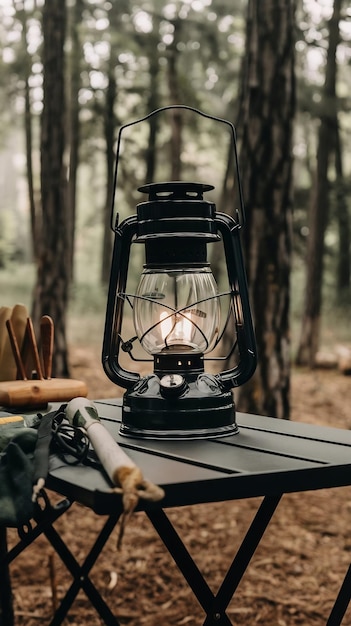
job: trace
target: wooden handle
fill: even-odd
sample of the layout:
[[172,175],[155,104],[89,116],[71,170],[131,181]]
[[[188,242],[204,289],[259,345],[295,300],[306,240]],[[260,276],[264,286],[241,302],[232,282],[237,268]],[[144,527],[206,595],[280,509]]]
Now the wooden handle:
[[96,421],[91,423],[87,430],[88,437],[99,459],[107,474],[115,485],[118,484],[117,480],[118,472],[122,466],[131,468],[136,466],[133,462],[113,438],[107,429],[103,425],[100,421]]
[[65,410],[66,416],[70,423],[85,429],[89,439],[101,463],[110,479],[116,484],[116,473],[121,466],[126,467],[136,467],[133,462],[122,449],[101,422],[95,405],[90,399],[76,397],[69,402]]
[[85,383],[80,380],[53,378],[49,380],[17,380],[0,382],[0,406],[15,407],[32,407],[45,405],[49,402],[67,402],[76,397],[87,395],[88,391]]

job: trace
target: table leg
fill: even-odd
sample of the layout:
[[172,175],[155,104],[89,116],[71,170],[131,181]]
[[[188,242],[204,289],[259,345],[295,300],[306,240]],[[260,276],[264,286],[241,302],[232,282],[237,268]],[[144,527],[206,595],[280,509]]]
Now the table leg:
[[80,589],[84,591],[106,626],[119,626],[119,623],[89,578],[88,574],[93,566],[116,525],[120,516],[120,513],[109,516],[91,549],[81,566],[67,547],[55,529],[51,526],[43,531],[46,537],[73,577],[73,581],[61,602],[49,626],[60,626],[63,622],[70,608]]
[[202,575],[167,516],[163,510],[148,511],[147,515],[167,548],[194,594],[207,615],[204,626],[229,626],[231,622],[225,611],[239,584],[281,499],[281,494],[275,496],[265,497],[260,506],[225,577],[217,595],[213,594]]
[[211,610],[211,616],[216,616],[216,622],[211,617],[207,617],[203,626],[209,626],[213,624],[222,624],[221,617],[232,599],[239,584],[242,579],[251,560],[263,536],[280,501],[282,494],[275,496],[266,496],[262,502],[258,510],[224,579],[215,597]]
[[1,580],[0,589],[0,626],[14,626],[14,616],[12,600],[12,593],[9,566],[7,559],[7,534],[6,527],[1,525],[0,528],[0,582]]
[[9,567],[10,563],[30,545],[37,537],[43,533],[46,526],[51,524],[63,514],[71,505],[70,501],[65,499],[52,506],[45,492],[41,492],[39,500],[43,502],[43,509],[37,504],[36,526],[32,527],[31,521],[16,530],[20,539],[9,551],[7,543],[7,531],[5,526],[0,526],[0,626],[14,626],[14,614],[12,601],[12,597],[11,581]]
[[345,614],[350,601],[351,593],[351,565],[350,565],[346,574],[343,582],[331,612],[328,620],[325,626],[340,626],[343,618]]
[[157,533],[164,543],[168,551],[173,558],[203,609],[208,613],[211,608],[214,596],[210,588],[204,579],[201,573],[163,509],[146,512]]

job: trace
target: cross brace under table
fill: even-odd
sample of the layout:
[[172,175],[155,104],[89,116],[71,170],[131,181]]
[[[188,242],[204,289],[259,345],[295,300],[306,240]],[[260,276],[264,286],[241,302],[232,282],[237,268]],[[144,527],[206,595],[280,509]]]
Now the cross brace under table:
[[[0,626],[13,626],[14,622],[11,600],[11,590],[8,566],[18,555],[40,535],[44,534],[72,576],[73,580],[48,626],[61,626],[78,593],[82,589],[94,607],[106,626],[119,626],[120,623],[90,579],[89,574],[116,525],[121,513],[110,514],[81,566],[52,525],[72,504],[66,498],[52,506],[46,494],[42,492],[41,496],[46,504],[43,508],[38,507],[34,518],[36,525],[23,528],[19,530],[20,541],[3,556],[3,550],[0,562],[1,585],[0,602]],[[202,626],[228,626],[232,624],[227,614],[226,610],[236,591],[281,499],[280,494],[276,496],[266,496],[262,501],[216,595],[214,595],[174,527],[163,509],[150,510],[145,512],[207,616]],[[350,600],[351,565],[350,566],[328,620],[325,626],[340,626]]]
[[7,534],[6,527],[0,525],[0,626],[13,626],[14,622],[14,618],[12,602],[12,593],[9,566],[14,560],[20,554],[42,534],[45,533],[48,528],[52,528],[53,523],[66,512],[72,503],[66,498],[52,506],[46,493],[43,489],[40,493],[36,504],[34,517],[35,525],[33,525],[32,520],[17,529],[19,540],[17,544],[10,550],[8,550],[7,541]]
[[[280,500],[280,496],[275,497],[265,497],[216,596],[212,592],[163,509],[145,512],[164,544],[207,615],[203,626],[218,625],[232,624],[225,611],[263,535]],[[37,525],[22,536],[19,543],[7,553],[6,563],[10,562],[41,534],[44,534],[72,576],[73,580],[53,618],[50,622],[50,626],[58,626],[62,624],[70,608],[80,589],[84,591],[106,626],[119,626],[118,619],[114,616],[106,603],[89,578],[89,573],[116,525],[120,516],[119,513],[110,515],[105,523],[82,565],[79,564],[52,524],[68,509],[71,503],[66,499],[54,506],[49,505],[48,499],[45,494],[46,505],[44,510],[39,509],[35,517]],[[7,620],[2,626],[12,626],[9,621],[10,613],[8,606],[7,613]],[[7,603],[10,598],[7,593]]]
[[149,518],[195,595],[207,615],[203,626],[226,626],[232,624],[225,611],[235,592],[268,525],[281,498],[281,494],[274,497],[265,497],[260,506],[224,579],[216,597],[212,592],[163,510],[147,512]]

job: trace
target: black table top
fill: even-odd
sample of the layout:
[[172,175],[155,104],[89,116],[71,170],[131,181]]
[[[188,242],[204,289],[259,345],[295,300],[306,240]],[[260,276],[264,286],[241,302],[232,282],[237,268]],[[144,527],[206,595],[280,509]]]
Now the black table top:
[[[164,488],[166,497],[159,503],[140,503],[138,510],[169,507],[245,498],[351,485],[351,432],[342,429],[330,428],[240,413],[236,414],[240,434],[209,440],[171,441],[144,440],[121,437],[118,433],[121,419],[121,399],[95,401],[104,424],[141,470],[146,478]],[[98,469],[82,465],[73,467],[66,465],[56,457],[52,457],[47,486],[73,500],[89,506],[99,514],[108,514],[121,508],[121,497],[111,492],[111,484],[106,476]]]

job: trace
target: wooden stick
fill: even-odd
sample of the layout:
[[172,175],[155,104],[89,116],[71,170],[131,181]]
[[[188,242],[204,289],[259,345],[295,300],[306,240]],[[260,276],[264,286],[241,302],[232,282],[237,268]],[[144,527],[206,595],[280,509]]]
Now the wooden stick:
[[161,500],[165,495],[163,489],[149,481],[145,480],[140,469],[116,442],[101,422],[96,408],[93,402],[85,398],[77,397],[70,401],[65,409],[66,417],[70,423],[85,430],[94,449],[103,467],[115,486],[113,490],[117,493],[121,493],[124,512],[121,525],[118,547],[120,547],[126,521],[135,509],[140,498],[151,501]]

